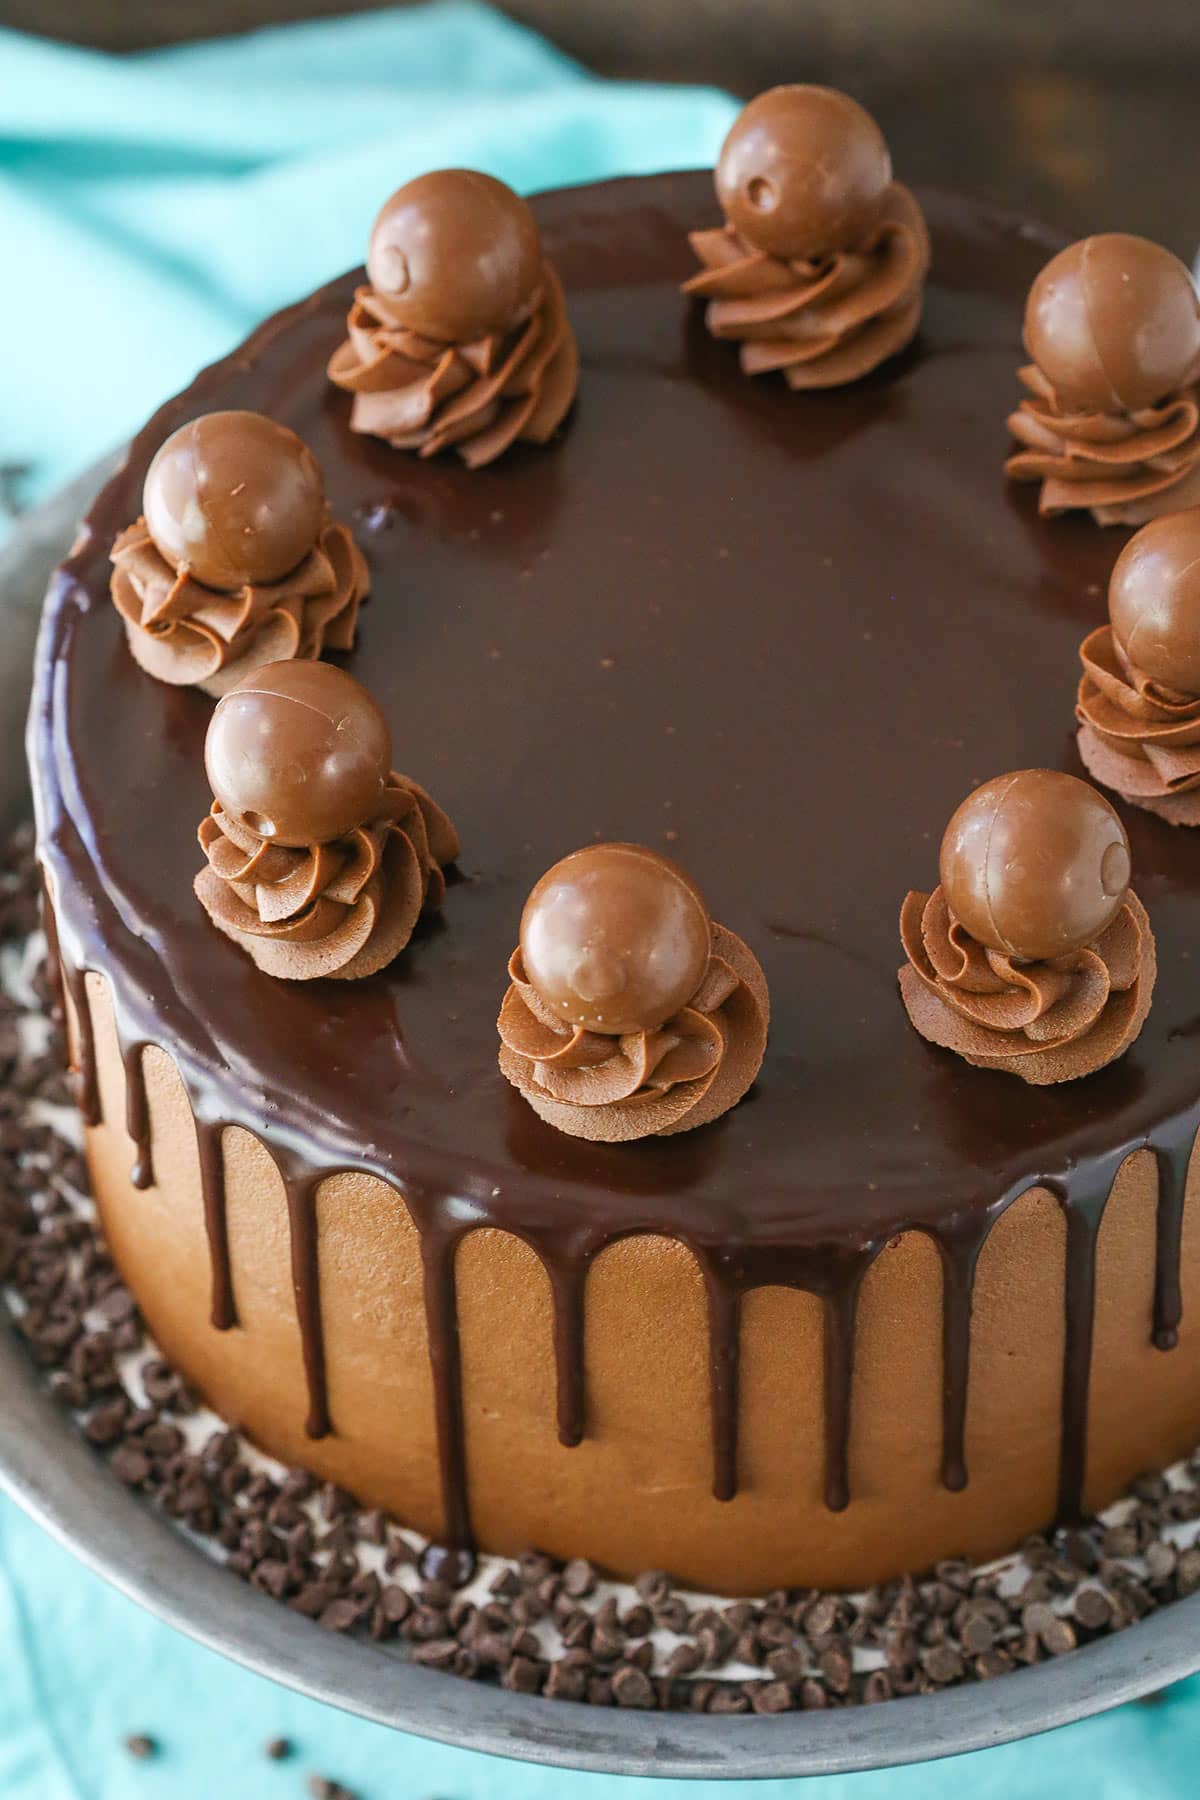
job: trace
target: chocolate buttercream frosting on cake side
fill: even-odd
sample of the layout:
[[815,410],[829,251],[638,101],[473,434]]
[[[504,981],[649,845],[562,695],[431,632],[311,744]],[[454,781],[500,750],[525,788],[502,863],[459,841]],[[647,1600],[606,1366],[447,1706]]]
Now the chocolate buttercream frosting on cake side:
[[111,597],[124,622],[131,653],[148,674],[171,685],[194,685],[215,696],[225,692],[254,667],[291,658],[316,659],[326,648],[345,652],[354,645],[358,609],[370,586],[365,560],[348,528],[332,519],[315,459],[294,433],[259,414],[231,412],[205,415],[178,430],[164,443],[146,475],[142,516],[118,535],[112,549]]
[[714,177],[726,218],[725,227],[691,233],[689,240],[704,270],[683,284],[683,292],[707,299],[706,322],[714,337],[740,342],[740,364],[747,375],[781,371],[793,390],[830,387],[857,380],[905,347],[918,330],[931,249],[921,208],[909,190],[891,179],[891,159],[875,121],[847,96],[824,88],[778,87],[745,107],[725,141]]
[[1019,447],[1004,465],[1010,478],[1041,482],[1039,509],[1045,514],[1088,508],[1098,523],[1134,525],[1200,502],[1200,405],[1195,378],[1200,370],[1200,304],[1188,270],[1172,253],[1144,239],[1117,233],[1087,238],[1058,253],[1033,282],[1026,307],[1024,341],[1032,363],[1018,372],[1027,395],[1007,423]]
[[502,183],[472,171],[448,170],[419,177],[392,196],[375,222],[368,259],[368,284],[357,289],[347,321],[347,338],[328,362],[329,379],[354,395],[350,427],[426,457],[452,447],[469,467],[484,467],[520,440],[545,444],[560,426],[573,400],[578,382],[578,355],[559,278],[543,254],[537,227],[527,205]]
[[196,894],[215,926],[241,945],[263,971],[284,980],[359,979],[386,965],[406,946],[422,910],[440,907],[445,891],[443,868],[458,856],[458,837],[445,814],[419,785],[390,770],[390,742],[382,716],[360,684],[329,665],[282,664],[244,680],[218,707],[209,731],[205,756],[216,799],[198,834],[208,862],[196,879]]
[[1078,747],[1082,761],[1094,778],[1129,801],[1177,825],[1200,825],[1200,511],[1190,510],[1153,521],[1132,538],[1117,561],[1109,588],[1110,623],[1091,632],[1080,647],[1083,671],[1077,695]]
[[1094,1072],[1120,1056],[1138,1036],[1149,1009],[1155,977],[1155,946],[1144,907],[1129,890],[1130,856],[1125,830],[1107,800],[1077,778],[1051,771],[1025,771],[984,784],[960,806],[947,829],[941,850],[941,883],[931,895],[910,891],[901,910],[900,930],[908,962],[900,971],[901,993],[912,1023],[923,1036],[978,1066],[1005,1071],[1038,1085],[1059,1084]]
[[759,1070],[765,1049],[770,1006],[765,979],[754,955],[737,936],[712,923],[695,886],[669,859],[637,846],[617,844],[585,848],[557,865],[535,887],[523,915],[520,946],[509,961],[510,984],[499,1019],[501,1070],[543,1119],[566,1133],[599,1142],[619,1142],[689,1130],[717,1118],[743,1098]]

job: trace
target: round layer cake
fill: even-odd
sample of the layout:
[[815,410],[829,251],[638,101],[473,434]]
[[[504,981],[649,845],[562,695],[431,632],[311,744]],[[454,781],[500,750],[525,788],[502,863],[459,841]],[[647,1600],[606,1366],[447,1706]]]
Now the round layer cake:
[[[416,458],[349,431],[350,400],[325,379],[358,278],[351,274],[277,317],[151,421],[97,504],[50,593],[38,661],[30,743],[52,929],[59,946],[96,1199],[115,1256],[167,1355],[251,1438],[448,1544],[585,1555],[620,1572],[652,1565],[725,1593],[804,1583],[853,1587],[950,1555],[999,1553],[1050,1520],[1096,1506],[1200,1439],[1200,1215],[1188,1170],[1200,1096],[1200,843],[1142,811],[1126,811],[1137,887],[1157,934],[1160,981],[1148,1025],[1119,1063],[1049,1089],[974,1067],[916,1035],[898,997],[898,912],[906,890],[932,886],[942,825],[972,786],[1009,768],[1076,768],[1072,714],[1080,638],[1103,617],[1105,584],[1126,535],[1079,516],[1049,520],[1001,475],[1025,291],[1058,242],[1019,221],[940,194],[923,195],[934,254],[920,338],[879,371],[843,389],[793,394],[779,377],[747,378],[678,289],[694,268],[687,232],[717,222],[710,175],[691,172],[550,194],[534,205],[581,347],[580,397],[564,433],[482,469]],[[193,896],[210,700],[141,673],[107,593],[113,537],[134,518],[150,458],[181,421],[226,407],[257,409],[295,429],[322,462],[334,515],[353,525],[373,579],[349,666],[384,707],[400,768],[439,797],[464,845],[441,915],[389,969],[360,982],[274,981],[213,927]],[[551,862],[600,839],[634,840],[674,855],[762,963],[773,997],[770,1048],[751,1096],[719,1122],[676,1137],[608,1145],[568,1138],[538,1118],[497,1067],[496,1018],[526,894]]]

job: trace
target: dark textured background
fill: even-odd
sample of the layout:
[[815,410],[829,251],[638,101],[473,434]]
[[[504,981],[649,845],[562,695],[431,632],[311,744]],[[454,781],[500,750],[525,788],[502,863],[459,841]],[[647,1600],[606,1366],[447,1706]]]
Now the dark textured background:
[[[1129,228],[1160,239],[1190,258],[1200,243],[1200,7],[1195,0],[969,0],[515,0],[505,10],[533,25],[601,73],[721,83],[745,94],[784,79],[830,81],[849,88],[876,111],[891,141],[897,167],[907,179],[940,181],[1032,211],[1075,231]],[[0,0],[0,22],[51,35],[121,49],[345,10],[334,0]]]

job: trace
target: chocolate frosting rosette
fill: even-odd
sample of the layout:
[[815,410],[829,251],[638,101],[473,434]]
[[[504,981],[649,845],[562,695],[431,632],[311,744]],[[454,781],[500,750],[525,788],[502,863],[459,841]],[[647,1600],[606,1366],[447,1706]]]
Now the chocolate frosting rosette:
[[1007,1071],[1039,1086],[1068,1081],[1093,1073],[1119,1056],[1135,1041],[1149,1011],[1156,971],[1154,942],[1146,912],[1129,887],[1131,864],[1125,828],[1106,798],[1079,778],[1045,769],[1004,774],[979,788],[955,811],[941,844],[940,884],[932,894],[909,892],[901,911],[901,937],[908,961],[899,974],[901,994],[911,1021],[921,1036],[981,1067]]
[[271,666],[244,679],[216,707],[206,740],[205,765],[216,799],[198,834],[208,862],[196,879],[194,891],[215,925],[248,952],[260,970],[281,979],[362,978],[385,966],[407,945],[421,912],[441,906],[445,888],[443,868],[458,856],[458,838],[450,820],[418,784],[392,770],[390,735],[378,707],[360,684],[331,664],[291,662]]
[[908,189],[893,181],[888,147],[874,120],[856,102],[834,89],[785,85],[765,92],[749,103],[732,126],[720,153],[714,179],[726,221],[725,227],[692,233],[689,240],[704,269],[684,284],[683,292],[707,299],[706,322],[714,337],[739,341],[741,366],[748,375],[780,371],[793,389],[825,388],[857,380],[908,345],[919,327],[930,254],[929,237],[920,207]]
[[1050,516],[1071,509],[1089,509],[1097,523],[1136,525],[1200,501],[1200,411],[1196,383],[1200,368],[1200,305],[1188,268],[1166,249],[1134,235],[1108,234],[1082,239],[1055,256],[1032,283],[1026,307],[1023,342],[1032,362],[1018,373],[1028,395],[1007,421],[1019,448],[1004,465],[1011,479],[1040,481],[1039,511]]
[[260,414],[234,411],[207,414],[180,428],[163,443],[150,466],[143,489],[143,516],[118,536],[112,549],[111,596],[124,622],[131,651],[141,667],[158,680],[221,695],[256,667],[290,658],[315,659],[326,649],[352,649],[359,605],[369,590],[368,567],[348,528],[331,518],[317,461],[293,432]]
[[1092,777],[1130,802],[1179,825],[1200,825],[1200,509],[1167,515],[1146,526],[1129,541],[1115,565],[1108,592],[1110,623],[1094,630],[1081,645],[1082,676],[1077,694],[1078,744],[1081,759]]
[[566,1134],[611,1143],[682,1132],[712,1121],[742,1100],[761,1067],[770,1017],[766,981],[754,955],[738,936],[713,923],[695,885],[672,861],[650,850],[626,843],[583,848],[554,866],[535,886],[523,912],[519,946],[509,962],[510,984],[499,1015],[500,1069],[542,1118]]
[[472,469],[492,462],[518,440],[546,443],[562,423],[578,388],[578,354],[558,276],[544,255],[536,223],[527,204],[502,182],[474,171],[454,169],[425,174],[398,190],[383,207],[372,230],[367,262],[368,284],[358,289],[347,322],[347,337],[327,365],[330,381],[353,394],[351,428],[427,457],[452,447]]

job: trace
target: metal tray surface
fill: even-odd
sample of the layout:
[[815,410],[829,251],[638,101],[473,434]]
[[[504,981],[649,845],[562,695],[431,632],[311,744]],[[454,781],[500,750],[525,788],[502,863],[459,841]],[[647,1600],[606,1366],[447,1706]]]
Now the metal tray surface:
[[[165,1622],[250,1669],[328,1703],[400,1730],[505,1757],[578,1770],[678,1778],[779,1778],[874,1769],[948,1756],[1029,1736],[1140,1697],[1200,1670],[1200,1594],[1178,1601],[1124,1631],[1050,1663],[937,1694],[833,1711],[725,1718],[612,1710],[524,1696],[419,1668],[391,1649],[327,1632],[244,1585],[117,1480],[56,1404],[12,1331],[0,1329],[0,1487],[87,1565]],[[28,802],[21,739],[39,604],[51,569],[68,549],[80,514],[119,459],[114,455],[21,523],[0,551],[0,827],[16,823]]]

